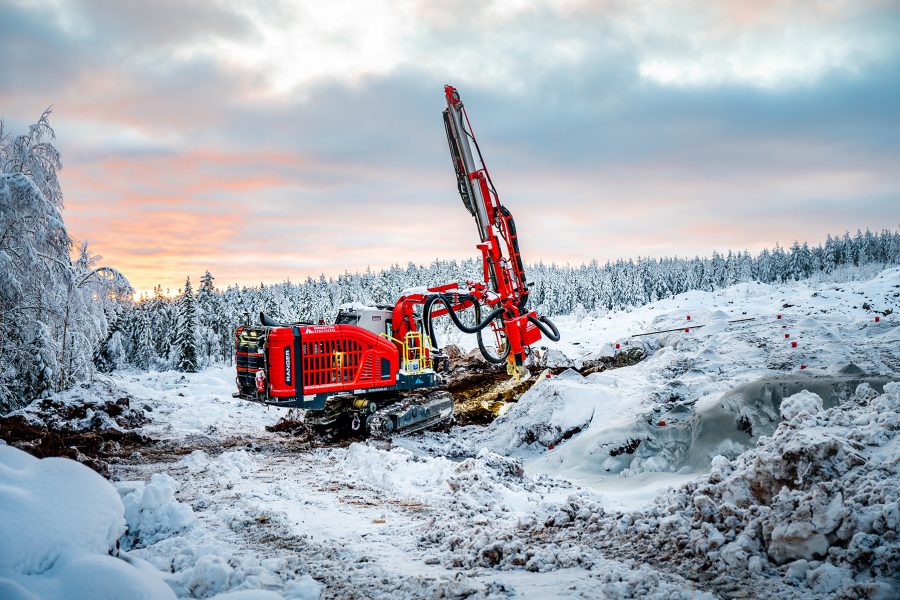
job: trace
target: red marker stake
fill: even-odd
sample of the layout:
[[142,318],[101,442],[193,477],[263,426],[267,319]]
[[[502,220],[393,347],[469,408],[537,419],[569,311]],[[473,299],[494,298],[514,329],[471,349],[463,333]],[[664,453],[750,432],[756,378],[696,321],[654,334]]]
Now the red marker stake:
[[790,337],[790,334],[789,333],[785,333],[784,336],[785,340],[786,339]]
[[797,346],[797,342],[796,341],[792,341],[791,343],[791,347],[794,348],[798,347]]
[[875,320],[876,323],[880,322],[880,317],[878,316],[876,316],[874,320]]

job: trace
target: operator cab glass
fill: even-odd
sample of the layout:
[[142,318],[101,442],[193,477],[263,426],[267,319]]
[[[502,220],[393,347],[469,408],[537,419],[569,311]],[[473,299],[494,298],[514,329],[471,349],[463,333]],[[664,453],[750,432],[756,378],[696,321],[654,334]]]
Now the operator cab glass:
[[359,321],[359,317],[358,313],[353,312],[349,311],[340,310],[336,318],[335,324],[340,325],[357,325]]

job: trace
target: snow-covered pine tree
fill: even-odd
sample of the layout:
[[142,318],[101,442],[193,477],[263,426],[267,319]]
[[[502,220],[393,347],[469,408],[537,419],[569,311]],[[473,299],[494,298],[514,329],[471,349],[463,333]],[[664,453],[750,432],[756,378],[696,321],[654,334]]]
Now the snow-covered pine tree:
[[772,252],[772,271],[773,281],[778,282],[783,282],[789,277],[788,268],[788,258],[783,248],[777,242]]
[[100,345],[95,354],[94,363],[99,371],[109,373],[124,365],[126,354],[123,341],[122,323],[124,314],[118,307],[110,307],[107,317],[107,336]]
[[838,249],[834,238],[829,234],[827,237],[824,248],[822,263],[822,270],[826,273],[832,273],[839,263]]
[[37,320],[33,328],[31,337],[25,349],[24,358],[20,363],[23,367],[21,378],[21,391],[25,398],[33,399],[47,397],[55,388],[55,378],[54,373],[59,370],[55,354],[55,350],[50,329],[43,323]]
[[196,372],[199,367],[199,362],[197,342],[197,313],[196,300],[193,294],[189,276],[185,283],[184,289],[177,302],[176,325],[174,342],[175,346],[175,368],[180,371],[189,372]]
[[138,304],[136,309],[137,315],[133,341],[134,350],[132,354],[134,364],[139,368],[147,370],[150,367],[156,357],[152,334],[152,322],[147,298],[143,298]]
[[843,264],[848,264],[858,265],[859,256],[858,249],[850,235],[849,231],[845,231],[842,240],[842,254]]
[[730,250],[729,250],[725,259],[724,280],[724,285],[729,286],[739,282],[738,273],[737,256]]
[[804,276],[803,257],[801,247],[798,241],[794,241],[789,253],[787,267],[786,279],[793,280],[801,280]]
[[742,282],[747,282],[752,280],[753,276],[753,260],[748,251],[744,250],[739,259],[738,273],[739,281]]
[[197,294],[200,351],[202,365],[210,365],[218,359],[220,352],[220,338],[218,333],[219,323],[222,317],[221,312],[221,295],[216,293],[213,275],[207,270],[201,279]]
[[868,260],[867,249],[864,237],[860,229],[858,229],[854,239],[853,237],[854,255],[855,259],[854,264],[860,266],[867,264]]

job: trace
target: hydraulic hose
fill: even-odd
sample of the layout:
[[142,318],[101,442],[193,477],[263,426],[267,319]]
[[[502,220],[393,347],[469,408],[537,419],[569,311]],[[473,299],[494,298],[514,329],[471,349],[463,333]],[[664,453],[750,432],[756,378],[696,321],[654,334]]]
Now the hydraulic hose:
[[[443,303],[456,327],[465,333],[473,334],[479,332],[490,324],[495,318],[504,314],[506,309],[500,307],[496,308],[482,321],[471,327],[464,324],[457,315],[446,295],[440,294],[436,294],[428,297],[423,307],[423,315],[427,323],[425,326],[427,332],[431,335],[431,315],[430,310],[435,302],[439,302]],[[471,295],[460,295],[459,298],[463,300],[476,300]]]
[[529,315],[528,320],[533,324],[551,341],[556,342],[560,340],[560,335],[555,325],[546,317],[542,316],[538,318]]
[[481,330],[476,335],[478,345],[483,357],[489,362],[493,364],[501,364],[505,363],[509,355],[511,348],[509,343],[506,343],[504,352],[500,356],[495,356],[488,350],[484,344]]
[[[423,326],[434,347],[438,347],[437,340],[432,325],[431,309],[436,301],[444,304],[451,319],[456,327],[465,333],[476,334],[479,348],[485,359],[494,364],[501,364],[506,361],[509,351],[509,344],[502,356],[493,356],[484,344],[481,333],[494,319],[505,314],[505,309],[501,307],[494,309],[485,319],[470,327],[464,324],[456,314],[447,295],[435,294],[427,298],[423,308]],[[476,320],[480,317],[480,306],[472,295],[459,295],[457,299],[475,302]]]

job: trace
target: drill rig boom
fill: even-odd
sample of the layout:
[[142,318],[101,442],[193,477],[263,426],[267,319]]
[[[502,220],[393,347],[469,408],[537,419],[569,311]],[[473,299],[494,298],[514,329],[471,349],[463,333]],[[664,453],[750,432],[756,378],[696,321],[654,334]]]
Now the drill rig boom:
[[[491,326],[500,343],[507,347],[505,353],[512,367],[521,368],[526,348],[540,339],[542,333],[553,341],[559,341],[558,331],[549,320],[526,310],[528,287],[519,248],[515,222],[509,210],[501,204],[476,139],[464,105],[456,88],[447,84],[445,91],[447,107],[442,113],[452,161],[457,178],[457,186],[463,203],[475,219],[480,239],[478,247],[482,254],[485,290],[471,290],[483,304],[502,307],[505,311],[499,316],[500,324]],[[478,159],[477,164],[470,142],[474,144]],[[486,358],[492,359],[481,345]]]

